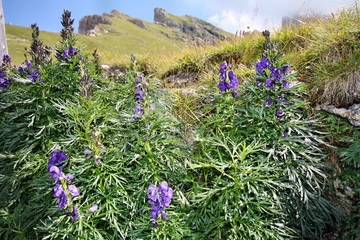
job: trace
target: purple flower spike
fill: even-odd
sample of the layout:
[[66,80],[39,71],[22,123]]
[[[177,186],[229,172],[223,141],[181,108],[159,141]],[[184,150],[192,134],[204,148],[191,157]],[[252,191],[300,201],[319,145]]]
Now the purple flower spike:
[[289,137],[290,133],[289,135],[289,132],[285,132],[283,136],[285,138]]
[[98,205],[96,204],[92,204],[92,207],[86,212],[88,213],[92,213],[98,210]]

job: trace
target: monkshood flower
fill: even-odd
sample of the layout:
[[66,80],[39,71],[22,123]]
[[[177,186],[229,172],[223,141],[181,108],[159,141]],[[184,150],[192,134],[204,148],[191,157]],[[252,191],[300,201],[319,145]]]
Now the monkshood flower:
[[265,56],[264,55],[260,61],[256,63],[256,71],[261,75],[265,75],[265,69],[269,68],[271,64],[267,57]]
[[269,96],[267,96],[267,100],[265,102],[264,106],[267,107],[271,107],[272,105],[271,97]]
[[277,109],[275,112],[275,114],[279,119],[280,121],[284,120],[285,115],[284,115],[282,110],[281,109]]
[[56,184],[54,188],[54,197],[57,198],[58,198],[58,208],[61,210],[68,206],[70,203],[70,201],[68,196],[65,190],[61,184]]
[[135,93],[135,97],[136,95],[137,101],[138,103],[142,103],[144,100],[144,93],[140,88],[136,88]]
[[45,81],[39,77],[41,77],[41,73],[35,70],[29,69],[29,75],[28,77],[30,81],[35,82],[38,80],[38,81],[42,83]]
[[78,51],[79,50],[72,47],[74,46],[70,46],[69,49],[64,49],[63,51],[57,50],[56,49],[57,54],[56,52],[56,57],[61,60],[61,59],[66,60],[72,59],[71,58],[71,57],[76,55]]
[[5,88],[9,87],[11,83],[11,79],[7,77],[7,74],[6,74],[5,70],[0,70],[0,86],[1,88]]
[[[229,90],[234,89],[232,93],[232,95],[233,97],[237,97],[239,94],[237,90],[238,86],[239,83],[237,78],[233,71],[229,71],[227,75],[227,72],[228,66],[226,61],[224,61],[221,65],[220,63],[219,74],[220,72],[219,76],[220,80],[218,84],[218,87],[221,92],[225,92]],[[229,82],[228,83],[227,78],[229,78]]]
[[63,166],[67,157],[67,154],[64,152],[57,149],[53,150],[49,160],[48,163],[48,170],[49,170],[51,166],[55,166],[59,167]]
[[160,213],[161,215],[161,219],[166,220],[168,220],[169,216],[165,213],[165,208],[169,207],[171,203],[173,196],[173,189],[168,186],[167,182],[164,181],[160,183],[158,187],[156,187],[156,185],[151,184],[148,188],[147,193],[148,199],[148,203],[152,205],[150,211],[150,218],[153,219],[153,220],[149,223],[153,226],[154,226],[158,225],[153,221],[154,220],[158,220],[159,218]]
[[86,212],[88,213],[92,213],[98,210],[98,205],[96,204],[92,204],[92,207]]
[[3,60],[2,65],[3,67],[7,67],[11,68],[11,63],[12,61],[10,56],[6,54],[4,54],[3,57],[2,62]]
[[71,219],[71,221],[75,222],[78,218],[79,217],[78,208],[75,206],[74,205]]
[[136,105],[134,109],[135,109],[135,113],[133,118],[135,119],[139,119],[141,114],[143,113],[143,110],[140,105]]

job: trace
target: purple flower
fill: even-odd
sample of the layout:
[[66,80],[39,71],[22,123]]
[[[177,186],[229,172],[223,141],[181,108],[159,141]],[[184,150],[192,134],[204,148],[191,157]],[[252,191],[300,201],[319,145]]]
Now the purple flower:
[[5,54],[4,53],[3,57],[2,61],[3,59],[3,65],[7,65],[11,66],[11,61],[12,61],[9,55]]
[[86,212],[88,213],[92,213],[98,210],[98,205],[96,204],[92,204],[92,207]]
[[27,60],[25,63],[27,67],[32,67],[33,65],[31,61],[32,60]]
[[137,81],[137,83],[141,83],[142,81],[143,75],[137,75],[136,83]]
[[160,183],[158,190],[161,196],[161,202],[165,207],[169,207],[170,204],[173,196],[173,189],[168,186],[167,182],[164,181]]
[[259,60],[261,61],[256,63],[256,71],[261,75],[265,75],[265,69],[269,68],[270,64],[270,62],[267,58],[266,56],[263,56],[261,60]]
[[257,82],[257,86],[259,87],[265,82],[262,80],[257,79],[256,82]]
[[285,65],[282,70],[283,70],[284,74],[287,75],[289,73],[290,69],[291,68],[287,65],[290,64],[286,62]]
[[91,150],[87,149],[84,150],[85,158],[89,159],[90,158],[92,154]]
[[66,183],[70,183],[74,178],[75,177],[71,174],[67,174],[65,177],[65,180],[68,182]]
[[148,198],[148,202],[151,204],[156,204],[158,202],[158,198],[157,196],[158,192],[157,191],[157,187],[155,185],[151,184],[148,188],[147,193]]
[[49,170],[51,166],[55,166],[60,167],[64,164],[67,157],[66,153],[61,151],[57,149],[54,149],[52,153],[49,160],[48,161],[48,168]]
[[285,138],[289,137],[290,133],[288,131],[284,133],[283,137]]
[[289,82],[284,80],[282,81],[281,82],[285,89],[289,89]]
[[271,108],[272,104],[271,97],[269,96],[267,96],[267,100],[265,102],[264,106],[269,108],[270,106]]
[[64,50],[62,55],[63,59],[68,60],[69,58],[69,51],[70,50],[66,49]]
[[153,112],[156,108],[156,106],[152,105],[149,107],[149,113]]
[[[160,183],[158,189],[155,185],[151,184],[147,190],[148,202],[152,205],[150,211],[150,218],[155,219],[153,220],[158,220],[160,214],[162,214],[161,218],[164,220],[168,220],[169,216],[165,214],[165,208],[170,206],[170,204],[172,200],[173,194],[173,189],[168,186],[167,182],[164,181]],[[149,223],[154,226],[156,226],[154,222],[152,221]]]
[[282,79],[284,78],[281,73],[282,69],[280,68],[278,68],[270,67],[271,73],[271,77],[272,77],[276,79]]
[[224,62],[220,64],[219,74],[219,78],[223,81],[225,81],[227,77],[226,74],[226,73],[228,66],[226,61],[224,61]]
[[67,206],[68,206],[70,202],[69,201],[66,191],[64,189],[61,184],[58,184],[54,186],[54,197],[58,198],[58,208],[62,210],[63,209]]
[[56,166],[52,166],[49,168],[50,178],[56,179],[54,183],[58,183],[60,180],[64,178],[64,174],[63,174],[61,169],[60,169]]
[[69,185],[68,187],[68,191],[69,191],[71,196],[75,197],[79,195],[80,194],[80,190],[74,185]]
[[220,82],[219,80],[218,87],[221,92],[225,92],[226,91],[230,88],[229,83],[225,80],[221,80]]
[[266,79],[265,83],[265,87],[269,88],[273,87],[273,83],[274,79],[273,78],[269,78],[267,79]]
[[72,222],[73,220],[73,222],[77,220],[79,216],[78,209],[75,205],[73,208],[73,210],[71,220]]
[[150,210],[150,218],[151,218],[155,220],[157,220],[159,215],[159,214],[163,212],[163,208],[158,205],[153,205]]
[[31,70],[30,68],[30,75],[28,77],[30,81],[35,82],[36,80],[40,80],[38,81],[41,82],[44,80],[40,79],[41,75],[41,73],[35,70]]
[[138,103],[142,103],[144,99],[143,100],[144,94],[144,93],[140,88],[136,88],[135,93],[135,95],[137,99]]
[[277,109],[275,112],[275,114],[279,119],[280,121],[284,120],[284,115],[282,110],[281,109]]
[[135,108],[135,113],[133,118],[135,119],[139,119],[141,114],[143,113],[143,110],[140,105],[136,105]]
[[0,70],[0,87],[5,88],[7,88],[11,83],[11,82],[10,78],[8,78],[5,71],[4,70]]
[[232,93],[232,97],[236,98],[237,96],[238,98],[239,94],[238,90],[234,90]]
[[74,48],[71,46],[69,48],[68,54],[69,52],[69,55],[74,56],[77,52],[78,50]]
[[237,89],[238,87],[238,80],[236,76],[233,71],[229,71],[228,75],[230,80],[230,88]]

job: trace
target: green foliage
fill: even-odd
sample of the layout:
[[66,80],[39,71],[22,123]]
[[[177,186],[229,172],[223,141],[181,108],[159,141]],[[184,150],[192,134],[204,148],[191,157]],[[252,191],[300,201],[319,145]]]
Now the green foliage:
[[[156,69],[141,60],[133,61],[120,78],[107,78],[100,75],[98,54],[91,55],[77,45],[77,36],[72,34],[70,12],[64,12],[62,40],[53,50],[56,56],[38,61],[40,49],[29,55],[35,63],[24,70],[6,69],[13,81],[9,88],[1,89],[0,122],[0,141],[4,143],[0,147],[0,239],[7,239],[244,239],[325,239],[327,231],[339,222],[342,213],[327,199],[328,173],[334,173],[328,162],[328,155],[323,149],[335,149],[331,145],[338,134],[352,135],[353,129],[343,123],[339,127],[337,118],[313,116],[304,94],[307,86],[296,81],[296,73],[285,71],[286,63],[278,48],[290,49],[297,44],[303,49],[312,45],[305,42],[299,43],[300,39],[289,30],[277,47],[265,52],[270,64],[262,74],[257,65],[255,76],[251,67],[260,54],[264,41],[255,36],[233,42],[197,55],[190,54],[180,59],[167,73],[196,72],[203,83],[200,95],[181,95],[175,101],[149,69]],[[80,191],[79,196],[73,196],[64,210],[59,210],[54,193],[54,180],[47,170],[48,160],[53,149],[65,151],[68,157],[61,168],[63,172],[74,176],[72,182]],[[146,191],[151,183],[157,185],[164,180],[174,189],[174,198],[166,212],[168,220],[158,219],[156,228],[150,224],[150,205],[147,201]],[[218,73],[213,67],[224,59],[232,63],[233,72],[252,79],[239,86],[239,96],[235,97],[229,92],[217,93],[216,85]],[[341,164],[358,169],[359,140],[357,132],[350,141],[342,140]],[[344,225],[344,237],[358,237],[358,203],[354,209],[354,216]],[[342,180],[358,191],[359,180],[352,171],[343,173]],[[79,208],[79,217],[72,222],[73,207]],[[139,102],[138,91],[140,74],[143,97]],[[300,70],[308,64],[295,62]],[[269,78],[275,79],[271,87],[266,85]],[[94,203],[98,205],[97,211],[89,212]],[[273,76],[278,68],[283,78]],[[141,107],[142,111],[136,112],[135,106]],[[43,45],[37,42],[37,47],[43,49]],[[287,42],[290,36],[297,39]],[[266,41],[265,46],[275,46]],[[40,77],[34,79],[36,70]],[[311,54],[300,57],[312,58]],[[37,35],[33,42],[41,38]],[[124,21],[120,17],[115,21]]]

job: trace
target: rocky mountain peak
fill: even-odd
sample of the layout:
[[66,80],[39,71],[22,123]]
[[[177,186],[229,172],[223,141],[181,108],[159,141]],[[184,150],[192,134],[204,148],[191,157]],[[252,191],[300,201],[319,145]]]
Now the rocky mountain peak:
[[154,21],[157,22],[161,23],[162,22],[168,17],[168,13],[166,12],[167,11],[161,8],[155,8],[154,11]]

